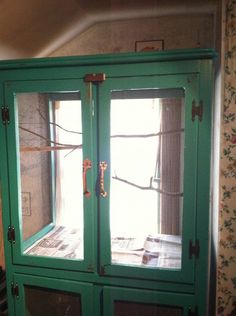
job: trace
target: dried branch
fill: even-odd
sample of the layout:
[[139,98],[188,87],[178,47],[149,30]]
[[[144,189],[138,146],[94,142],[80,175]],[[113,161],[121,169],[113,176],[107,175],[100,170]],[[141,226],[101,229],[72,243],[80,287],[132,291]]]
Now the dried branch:
[[152,190],[158,192],[158,193],[170,196],[183,196],[183,193],[179,192],[170,192],[159,189],[154,187],[150,185],[151,186],[141,186],[127,180],[116,176],[113,176],[112,179],[122,182],[128,185],[130,185],[142,190]]
[[32,152],[36,151],[45,152],[51,151],[64,150],[72,149],[74,150],[83,147],[80,145],[68,145],[66,146],[52,146],[36,147],[38,146],[32,147],[21,147],[20,150],[22,152]]
[[144,134],[128,135],[124,134],[112,135],[109,137],[114,138],[146,138],[150,137],[166,135],[171,134],[179,133],[184,132],[184,131],[183,127],[182,129],[172,130],[167,131],[163,131],[156,133]]
[[47,142],[55,145],[64,146],[69,146],[70,149],[72,147],[70,146],[76,147],[77,145],[77,148],[82,148],[82,145],[81,145],[65,144],[54,141],[37,133],[25,128],[21,126],[19,126],[19,130],[20,129],[36,136],[47,141]]
[[[78,132],[70,130],[65,129],[65,128],[58,124],[54,122],[50,122],[50,120],[48,123],[51,125],[55,126],[61,129],[66,132],[78,134],[82,135],[82,132]],[[42,119],[47,122],[47,121],[46,119],[41,112],[39,108],[37,108],[37,110]]]
[[[78,148],[72,148],[70,152],[69,152],[63,157],[65,158],[77,149]],[[82,149],[82,144],[81,147]]]

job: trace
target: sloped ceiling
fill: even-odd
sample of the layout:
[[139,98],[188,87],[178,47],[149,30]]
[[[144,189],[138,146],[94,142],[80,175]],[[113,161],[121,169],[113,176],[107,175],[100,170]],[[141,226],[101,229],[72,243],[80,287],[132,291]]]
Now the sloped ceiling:
[[105,21],[110,20],[130,19],[140,17],[180,14],[202,14],[206,13],[215,14],[217,6],[218,0],[135,0],[33,0],[0,0],[0,59],[4,59],[34,57],[40,57],[49,55],[52,51],[58,48],[94,24]]

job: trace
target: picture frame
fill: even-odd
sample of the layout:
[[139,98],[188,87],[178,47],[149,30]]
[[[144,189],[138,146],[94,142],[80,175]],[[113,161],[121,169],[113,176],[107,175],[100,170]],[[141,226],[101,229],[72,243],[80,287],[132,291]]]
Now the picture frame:
[[135,52],[148,51],[160,51],[164,50],[164,40],[146,40],[142,41],[136,41],[135,44]]
[[25,216],[31,216],[31,193],[29,192],[21,192],[22,200],[22,215]]

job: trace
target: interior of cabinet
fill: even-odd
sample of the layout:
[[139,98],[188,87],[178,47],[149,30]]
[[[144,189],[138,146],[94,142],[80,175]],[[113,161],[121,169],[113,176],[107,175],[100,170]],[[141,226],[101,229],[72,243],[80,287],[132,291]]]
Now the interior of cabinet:
[[80,93],[61,94],[35,93],[21,93],[16,96],[18,108],[18,119],[20,158],[21,193],[22,235],[26,245],[25,253],[33,255],[37,255],[83,259],[83,221],[82,164],[82,126]]
[[71,293],[57,290],[53,290],[42,288],[29,286],[25,286],[25,308],[26,312],[25,316],[43,316],[47,315],[56,316],[65,316],[63,315],[71,316],[78,315],[78,316],[82,315],[81,309],[82,305],[81,302],[81,298],[79,294]]
[[112,262],[118,264],[140,265],[172,269],[181,269],[183,188],[183,175],[184,163],[183,159],[184,137],[184,94],[182,90],[138,89],[114,91],[111,92],[110,118],[110,154],[111,164],[110,197],[110,219]]
[[[20,159],[21,181],[22,213],[22,219],[23,227],[22,231],[24,240],[35,234],[52,221],[51,208],[50,186],[47,184],[51,182],[50,175],[50,155],[40,151],[40,147],[46,146],[46,142],[49,132],[48,128],[37,111],[40,109],[40,114],[47,119],[48,113],[46,101],[44,96],[30,93],[31,94],[18,94],[17,96],[19,124]],[[34,152],[26,151],[32,145],[39,150]],[[36,134],[41,135],[41,137],[37,137]],[[35,211],[31,213],[33,209]]]
[[131,316],[129,315],[144,316],[183,316],[184,312],[182,308],[178,307],[172,307],[154,304],[137,303],[133,302],[123,301],[115,301],[114,304],[114,316]]
[[[182,235],[183,167],[184,129],[184,90],[141,89],[137,90],[112,91],[110,105],[110,158],[111,162],[110,195],[110,222],[112,263],[123,264],[174,269],[181,269]],[[83,200],[86,195],[86,172],[91,166],[88,160],[83,158],[83,131],[82,106],[80,93],[52,92],[50,93],[17,93],[16,98],[18,113],[21,189],[22,238],[25,242],[25,254],[58,257],[83,260]]]

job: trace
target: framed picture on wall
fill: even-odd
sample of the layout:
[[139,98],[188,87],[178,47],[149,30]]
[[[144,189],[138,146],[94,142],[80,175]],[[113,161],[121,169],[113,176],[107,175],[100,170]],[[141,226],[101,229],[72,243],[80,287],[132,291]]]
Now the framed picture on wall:
[[136,41],[135,44],[135,50],[136,52],[147,51],[159,51],[164,50],[164,40],[145,40],[143,41]]

